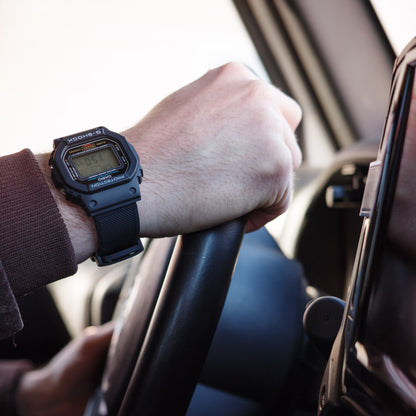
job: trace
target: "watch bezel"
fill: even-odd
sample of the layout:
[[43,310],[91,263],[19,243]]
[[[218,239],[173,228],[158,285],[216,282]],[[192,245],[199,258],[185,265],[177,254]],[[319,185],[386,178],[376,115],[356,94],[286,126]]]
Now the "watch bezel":
[[[142,176],[138,156],[124,137],[103,127],[91,130],[91,134],[82,134],[78,133],[74,135],[61,138],[54,141],[55,148],[51,158],[50,163],[52,170],[52,178],[56,186],[63,188],[67,191],[67,188],[81,194],[95,194],[131,181],[139,177],[139,182]],[[71,163],[75,154],[70,154],[71,150],[97,143],[106,139],[111,142],[104,145],[114,145],[119,162],[125,163],[125,167],[120,165],[119,173],[111,171],[104,171],[86,178],[80,176],[77,170]],[[83,155],[91,151],[87,149]],[[103,176],[109,176],[106,180]]]

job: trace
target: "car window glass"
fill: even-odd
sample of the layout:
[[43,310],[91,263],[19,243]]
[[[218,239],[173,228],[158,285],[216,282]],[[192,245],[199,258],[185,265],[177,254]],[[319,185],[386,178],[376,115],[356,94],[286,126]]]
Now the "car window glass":
[[397,0],[393,1],[389,0],[370,0],[374,7],[396,53],[397,55],[413,37],[416,36],[415,22],[416,4],[413,0]]
[[39,2],[5,0],[0,3],[0,93],[0,135],[1,139],[0,154],[5,154],[27,147],[40,151],[48,151],[54,138],[103,124],[115,131],[120,131],[134,124],[165,96],[202,75],[209,69],[232,60],[245,63],[262,77],[265,73],[249,37],[232,2],[224,0],[177,0],[173,2],[164,0],[73,0],[43,0]]

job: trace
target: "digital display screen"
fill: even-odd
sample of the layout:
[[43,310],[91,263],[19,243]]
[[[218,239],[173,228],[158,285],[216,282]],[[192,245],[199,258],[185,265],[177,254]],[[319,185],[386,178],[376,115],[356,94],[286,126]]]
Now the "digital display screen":
[[112,148],[110,147],[106,147],[104,148],[95,150],[83,155],[77,156],[72,158],[72,162],[80,177],[84,178],[96,175],[100,173],[108,171],[116,168],[119,166],[119,162]]

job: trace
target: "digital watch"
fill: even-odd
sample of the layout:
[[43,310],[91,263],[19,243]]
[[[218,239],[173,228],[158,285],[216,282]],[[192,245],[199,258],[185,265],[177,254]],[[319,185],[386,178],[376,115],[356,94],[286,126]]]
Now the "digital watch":
[[93,129],[54,140],[54,149],[49,160],[52,173],[52,179],[56,187],[61,189],[68,201],[82,206],[88,215],[93,217],[95,222],[98,240],[98,250],[92,257],[99,266],[110,265],[140,253],[143,249],[139,236],[140,226],[139,217],[136,202],[141,199],[139,185],[142,181],[143,173],[137,153],[124,137],[103,127],[98,127]]

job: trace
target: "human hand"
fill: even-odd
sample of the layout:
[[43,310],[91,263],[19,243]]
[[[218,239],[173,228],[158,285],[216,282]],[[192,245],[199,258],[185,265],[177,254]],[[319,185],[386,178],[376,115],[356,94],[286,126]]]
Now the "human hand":
[[138,203],[141,225],[141,234],[145,236],[161,236],[181,234],[209,227],[249,213],[247,232],[257,229],[283,212],[287,208],[291,194],[293,172],[301,163],[301,154],[293,132],[301,119],[301,109],[295,102],[270,84],[259,80],[250,70],[240,64],[228,64],[209,72],[199,79],[166,98],[135,126],[123,133],[138,151],[144,171],[144,179],[141,186],[142,200]]
[[99,327],[91,327],[86,329],[82,335],[71,342],[50,361],[45,367],[26,373],[21,379],[16,398],[18,416],[73,416],[82,415],[89,399],[99,383],[108,347],[112,336],[113,324],[109,323]]
[[[210,71],[194,82],[172,94],[155,107],[141,122],[123,133],[138,152],[144,172],[144,179],[141,188],[142,200],[138,203],[142,237],[159,237],[182,234],[200,230],[249,214],[246,231],[252,231],[262,226],[286,210],[291,196],[293,173],[301,163],[301,155],[294,133],[301,118],[301,110],[296,102],[268,83],[260,80],[246,66],[231,63]],[[94,223],[81,207],[68,202],[52,183],[48,164],[49,154],[38,155],[39,163],[64,219],[79,263],[96,251],[97,241]]]

